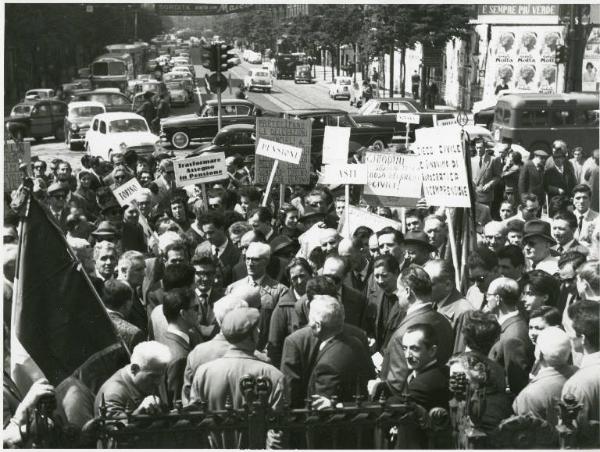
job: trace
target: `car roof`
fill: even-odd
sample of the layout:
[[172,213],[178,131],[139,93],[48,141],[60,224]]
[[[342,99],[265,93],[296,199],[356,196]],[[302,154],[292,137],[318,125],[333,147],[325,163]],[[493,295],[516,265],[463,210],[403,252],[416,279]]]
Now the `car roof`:
[[101,107],[105,109],[105,105],[101,103],[96,101],[72,101],[74,102],[69,103],[69,108],[88,107]]
[[332,109],[316,108],[311,109],[298,109],[288,110],[281,112],[290,115],[295,115],[299,116],[308,115],[333,114],[347,114],[347,112],[343,110],[339,109]]
[[135,113],[131,112],[109,112],[96,115],[94,118],[101,119],[99,120],[109,121],[121,119],[144,119],[143,117]]
[[26,93],[33,92],[50,92],[54,91],[53,89],[43,88],[34,88],[36,89],[31,89],[26,91]]
[[[222,99],[221,102],[222,105],[242,105],[252,107],[254,107],[254,103],[250,101],[242,99]],[[215,106],[219,105],[217,100],[216,100],[208,100],[205,105]]]

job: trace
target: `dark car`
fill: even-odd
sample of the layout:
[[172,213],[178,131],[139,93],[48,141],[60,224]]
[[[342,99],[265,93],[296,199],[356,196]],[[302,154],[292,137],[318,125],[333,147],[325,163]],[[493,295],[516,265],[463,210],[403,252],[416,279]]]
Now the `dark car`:
[[294,82],[297,84],[301,82],[314,83],[312,76],[311,69],[310,65],[298,65],[295,70]]
[[[171,117],[161,120],[161,138],[171,143],[171,145],[177,149],[184,149],[188,147],[192,140],[212,140],[218,132],[217,115],[217,100],[210,100],[203,105],[198,113]],[[250,101],[241,99],[224,99],[222,102],[222,126],[240,123],[255,123],[256,116],[262,115],[262,110]]]
[[188,155],[187,157],[194,157],[209,152],[224,152],[226,157],[237,155],[246,156],[255,154],[255,124],[232,124],[221,129],[210,143],[205,143]]
[[53,136],[60,141],[64,140],[64,119],[67,114],[67,104],[61,101],[45,99],[46,100],[28,101],[24,102],[17,105],[13,108],[9,117],[5,118],[5,127],[7,134],[17,141],[22,141],[24,138],[31,137],[38,141],[48,136]]
[[300,119],[311,119],[312,123],[311,150],[311,159],[315,167],[320,167],[322,159],[322,150],[325,126],[351,127],[350,142],[350,148],[357,148],[363,146],[372,146],[377,149],[382,150],[391,143],[394,132],[393,127],[382,127],[371,124],[359,124],[345,111],[337,109],[304,109],[300,110],[291,110],[281,113],[281,116]]
[[397,122],[397,113],[404,113],[415,114],[419,116],[420,120],[420,124],[411,124],[410,129],[410,141],[414,141],[415,137],[414,129],[425,127],[433,127],[434,123],[434,116],[437,120],[452,119],[456,116],[451,112],[442,112],[435,110],[426,110],[422,108],[418,102],[411,98],[380,98],[368,100],[352,118],[359,124],[372,124],[383,127],[392,127],[394,130],[394,137],[398,139],[406,137],[406,124],[402,122]]
[[129,97],[118,91],[118,88],[103,88],[80,93],[73,96],[73,101],[94,101],[102,103],[105,107],[107,112],[127,112],[131,111],[132,103]]

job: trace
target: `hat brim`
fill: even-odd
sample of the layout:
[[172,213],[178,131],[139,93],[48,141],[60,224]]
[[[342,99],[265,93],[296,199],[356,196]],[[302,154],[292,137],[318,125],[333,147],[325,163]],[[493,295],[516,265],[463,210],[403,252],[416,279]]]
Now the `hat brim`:
[[554,238],[545,234],[537,233],[529,233],[524,235],[522,240],[525,240],[532,237],[539,237],[543,239],[544,239],[553,245],[557,243]]

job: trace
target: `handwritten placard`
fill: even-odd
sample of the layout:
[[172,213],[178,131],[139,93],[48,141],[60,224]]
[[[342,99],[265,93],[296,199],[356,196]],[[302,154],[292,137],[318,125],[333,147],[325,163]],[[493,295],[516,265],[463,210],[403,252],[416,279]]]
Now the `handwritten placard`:
[[133,178],[128,181],[122,185],[114,189],[113,188],[113,193],[118,202],[120,206],[130,205],[139,191],[142,190],[142,186],[136,178]]
[[366,152],[365,157],[365,162],[368,167],[368,180],[362,195],[369,204],[400,207],[414,207],[422,195],[421,184],[422,186],[419,163],[419,157],[414,155],[385,152]]
[[399,122],[411,124],[419,124],[420,122],[420,116],[416,114],[410,113],[397,113],[396,117],[396,121]]
[[471,207],[466,167],[461,144],[460,128],[453,126],[425,128],[416,130],[416,141],[413,148],[420,159],[420,170],[422,176],[424,194],[428,205],[451,207]]
[[[310,120],[264,117],[257,117],[256,122],[256,132],[257,142],[264,139],[279,143],[285,144],[302,149],[300,163],[296,165],[280,160],[274,179],[275,184],[309,184],[310,178],[311,128]],[[273,159],[259,154],[255,156],[255,184],[267,184],[274,163]]]
[[367,184],[367,165],[363,164],[343,164],[339,163],[337,164],[324,165],[322,168],[321,177],[319,182],[325,184],[337,184],[358,185]]
[[177,186],[185,186],[195,184],[212,182],[225,179],[228,177],[225,159],[225,155],[222,151],[217,153],[210,153],[190,158],[174,160],[175,181]]
[[323,150],[323,164],[343,163],[347,163],[348,159],[350,135],[351,131],[351,127],[346,127],[326,126],[324,131]]
[[256,147],[256,155],[260,155],[274,159],[294,164],[299,164],[302,152],[302,148],[260,138]]
[[16,189],[22,184],[23,174],[20,169],[20,164],[26,164],[29,169],[31,157],[31,144],[28,142],[21,142],[7,141],[4,146],[4,189],[6,193]]

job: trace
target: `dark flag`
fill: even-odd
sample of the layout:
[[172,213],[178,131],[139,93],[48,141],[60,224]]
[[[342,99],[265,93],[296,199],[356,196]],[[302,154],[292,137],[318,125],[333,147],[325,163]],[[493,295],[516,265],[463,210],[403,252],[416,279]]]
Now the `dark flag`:
[[18,339],[19,344],[29,355],[52,385],[57,385],[84,365],[115,352],[121,352],[122,345],[99,297],[77,259],[69,248],[61,230],[48,211],[34,198],[21,189],[21,209],[22,218],[13,301],[13,338]]

